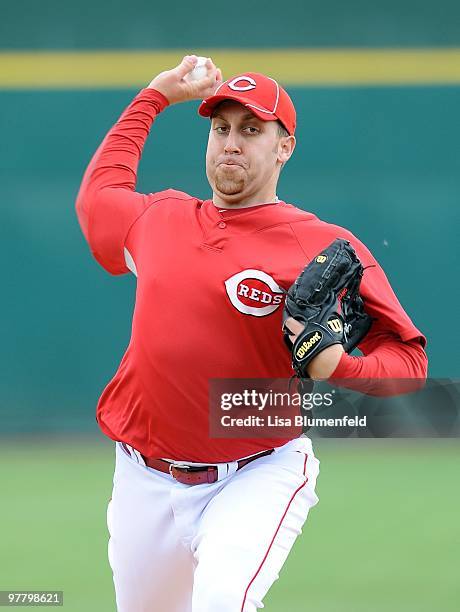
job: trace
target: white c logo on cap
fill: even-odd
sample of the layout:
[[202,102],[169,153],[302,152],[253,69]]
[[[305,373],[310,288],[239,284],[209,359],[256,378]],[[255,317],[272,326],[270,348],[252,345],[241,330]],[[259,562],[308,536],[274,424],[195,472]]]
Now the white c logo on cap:
[[[254,89],[256,86],[256,81],[252,78],[248,76],[241,76],[234,79],[228,83],[228,87],[235,91],[248,91]],[[242,81],[249,83],[244,86],[239,86],[236,84]]]

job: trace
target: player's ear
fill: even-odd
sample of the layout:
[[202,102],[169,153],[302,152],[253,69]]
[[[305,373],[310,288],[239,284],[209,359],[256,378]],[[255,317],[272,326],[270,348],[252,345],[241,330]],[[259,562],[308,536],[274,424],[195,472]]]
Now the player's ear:
[[290,135],[289,136],[281,137],[278,143],[278,161],[284,164],[289,160],[293,153],[296,145],[296,140],[294,136]]

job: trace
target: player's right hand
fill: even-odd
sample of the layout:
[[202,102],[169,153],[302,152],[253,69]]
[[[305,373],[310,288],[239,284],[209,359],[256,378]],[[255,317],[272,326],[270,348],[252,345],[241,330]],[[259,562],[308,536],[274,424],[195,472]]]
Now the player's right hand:
[[201,100],[213,94],[215,90],[222,82],[222,74],[220,69],[215,66],[211,59],[206,61],[207,75],[201,79],[192,81],[186,78],[187,74],[195,67],[198,59],[196,55],[189,55],[184,57],[180,64],[174,68],[160,73],[151,82],[148,87],[156,90],[163,94],[168,100],[170,104],[173,104],[189,100],[197,99]]

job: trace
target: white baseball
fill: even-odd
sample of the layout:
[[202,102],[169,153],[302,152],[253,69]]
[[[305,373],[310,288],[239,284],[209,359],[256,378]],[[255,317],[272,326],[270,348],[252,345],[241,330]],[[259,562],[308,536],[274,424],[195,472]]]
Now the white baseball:
[[207,69],[205,65],[208,58],[204,57],[198,56],[198,60],[196,65],[194,69],[187,74],[187,79],[191,81],[198,80],[203,78],[207,76]]

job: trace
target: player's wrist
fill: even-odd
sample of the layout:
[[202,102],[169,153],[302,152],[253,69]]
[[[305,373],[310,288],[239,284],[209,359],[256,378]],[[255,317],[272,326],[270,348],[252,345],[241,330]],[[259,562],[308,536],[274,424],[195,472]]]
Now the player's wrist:
[[164,90],[165,89],[158,85],[153,81],[144,89],[149,91],[154,92],[163,99],[166,100],[166,101],[169,106],[170,102],[168,96],[168,92]]
[[140,91],[139,96],[146,96],[150,99],[158,102],[159,106],[159,110],[161,111],[165,108],[170,104],[168,99],[162,92],[157,89],[153,87],[147,86]]
[[312,360],[307,367],[307,372],[311,379],[324,380],[330,378],[337,368],[341,360],[344,353],[344,349],[342,344],[336,344],[329,346],[322,351],[315,357]]

